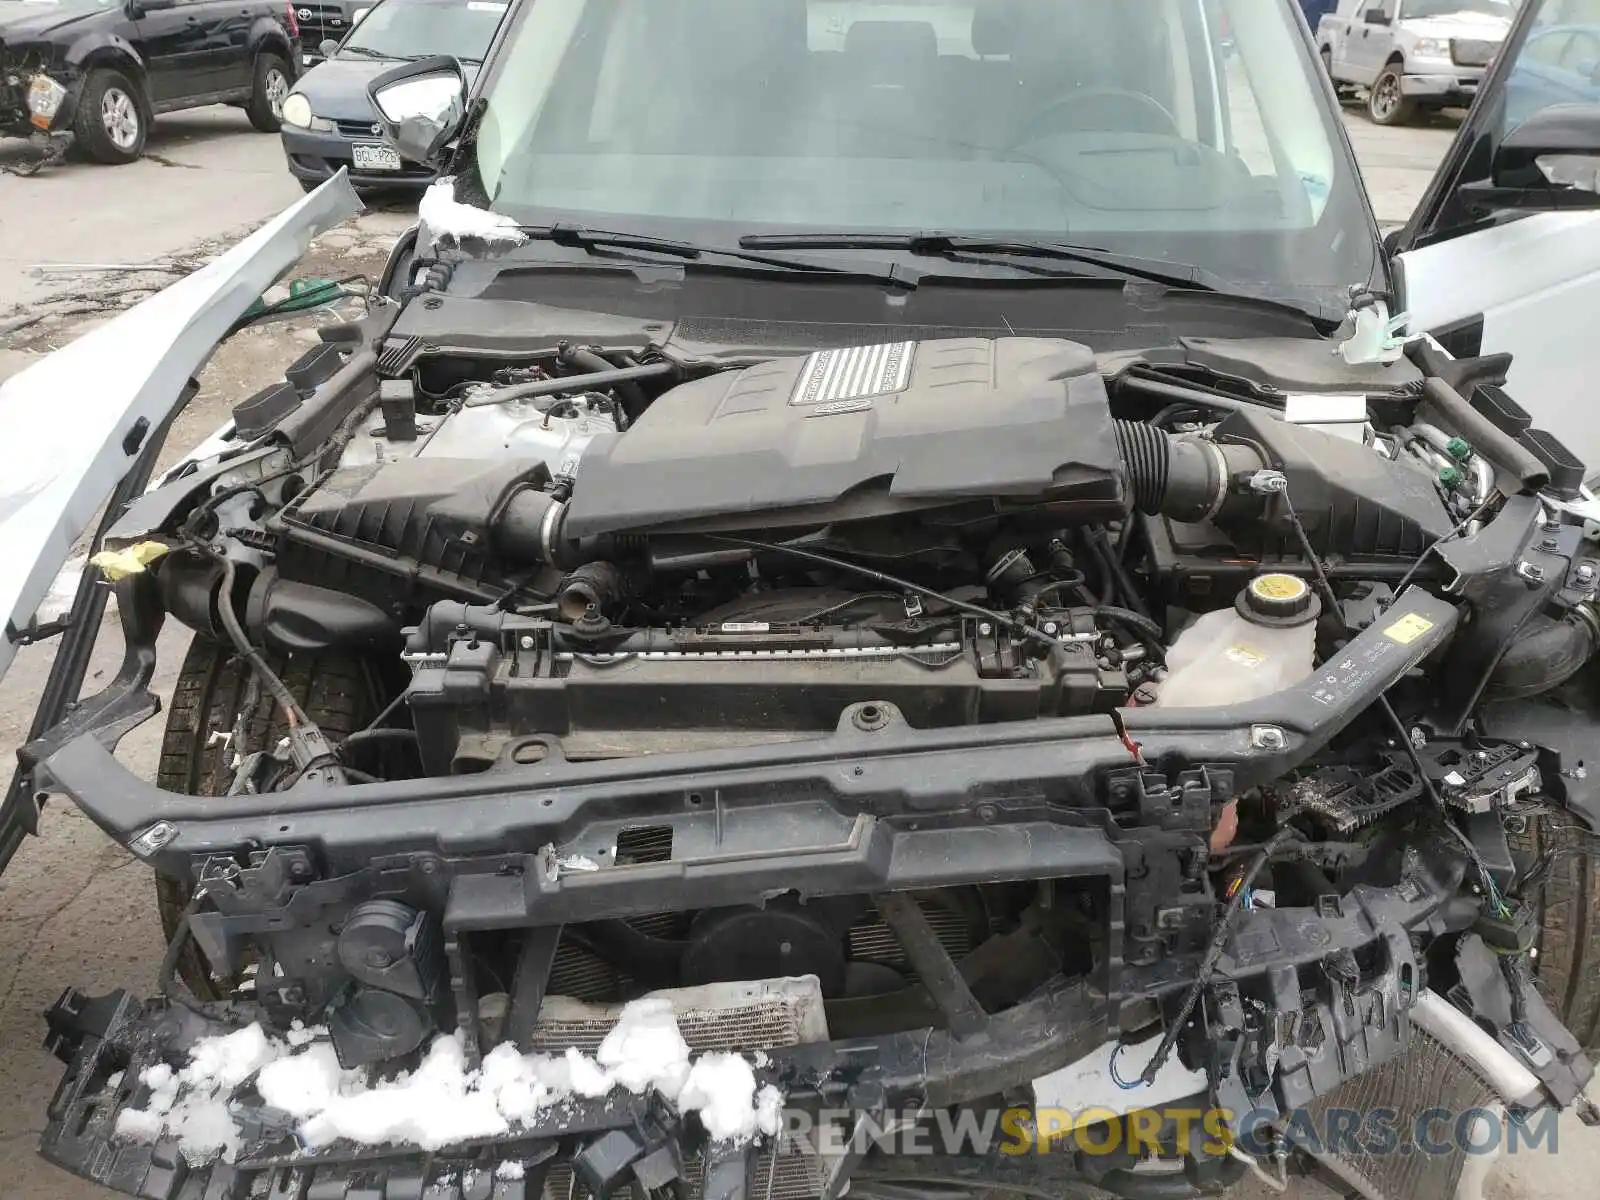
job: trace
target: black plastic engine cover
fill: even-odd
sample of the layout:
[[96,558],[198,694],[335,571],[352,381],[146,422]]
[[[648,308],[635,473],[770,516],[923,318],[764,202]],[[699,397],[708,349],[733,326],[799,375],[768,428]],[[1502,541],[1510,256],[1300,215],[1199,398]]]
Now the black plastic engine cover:
[[1105,388],[1091,350],[1076,343],[1052,339],[944,340],[834,349],[719,374],[679,386],[657,400],[626,434],[597,437],[582,457],[564,530],[571,537],[630,530],[730,526],[727,517],[760,514],[760,523],[828,521],[931,508],[977,498],[1065,506],[1073,517],[1087,521],[1114,519],[1126,511],[1123,475]]

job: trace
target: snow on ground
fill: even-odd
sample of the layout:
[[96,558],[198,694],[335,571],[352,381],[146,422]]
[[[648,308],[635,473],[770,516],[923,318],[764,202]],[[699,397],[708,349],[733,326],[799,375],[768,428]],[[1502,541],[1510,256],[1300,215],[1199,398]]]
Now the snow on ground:
[[174,1136],[185,1156],[194,1161],[236,1158],[242,1142],[230,1108],[236,1090],[251,1081],[264,1104],[291,1117],[303,1144],[312,1150],[343,1139],[363,1145],[404,1144],[433,1150],[471,1140],[505,1135],[573,1096],[600,1098],[619,1087],[638,1095],[653,1088],[699,1118],[713,1140],[746,1140],[779,1129],[783,1096],[774,1086],[758,1088],[750,1061],[737,1054],[710,1053],[693,1060],[667,999],[657,997],[629,1003],[592,1058],[571,1047],[563,1055],[523,1054],[509,1043],[493,1048],[477,1070],[469,1070],[460,1033],[437,1037],[415,1071],[387,1080],[371,1080],[365,1071],[341,1069],[324,1029],[294,1028],[282,1040],[271,1037],[258,1025],[197,1043],[180,1070],[160,1063],[139,1076],[150,1095],[142,1108],[124,1108],[117,1117],[116,1134],[136,1142]]

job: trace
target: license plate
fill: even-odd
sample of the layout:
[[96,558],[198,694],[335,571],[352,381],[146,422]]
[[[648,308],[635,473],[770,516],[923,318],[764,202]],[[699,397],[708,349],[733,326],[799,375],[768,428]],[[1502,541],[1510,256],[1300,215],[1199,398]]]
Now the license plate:
[[397,151],[391,147],[380,143],[355,143],[353,147],[353,167],[358,170],[399,171],[402,164]]

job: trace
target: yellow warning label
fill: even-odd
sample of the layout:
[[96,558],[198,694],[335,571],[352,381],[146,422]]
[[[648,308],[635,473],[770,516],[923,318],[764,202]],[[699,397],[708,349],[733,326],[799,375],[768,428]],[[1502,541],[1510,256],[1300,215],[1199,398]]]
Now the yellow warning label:
[[1386,637],[1399,644],[1407,645],[1433,628],[1433,622],[1417,614],[1410,614],[1398,620],[1383,630]]
[[1234,645],[1226,648],[1223,653],[1226,658],[1241,666],[1252,669],[1258,666],[1265,660],[1265,656],[1244,646]]
[[1275,573],[1260,576],[1253,580],[1250,585],[1255,594],[1265,599],[1274,600],[1295,600],[1306,591],[1306,584],[1296,576],[1286,574]]

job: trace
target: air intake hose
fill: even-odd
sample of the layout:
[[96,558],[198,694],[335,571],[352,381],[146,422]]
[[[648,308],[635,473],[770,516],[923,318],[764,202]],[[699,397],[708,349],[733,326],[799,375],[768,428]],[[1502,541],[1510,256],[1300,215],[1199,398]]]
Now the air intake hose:
[[1267,465],[1255,449],[1247,445],[1221,444],[1194,437],[1174,436],[1143,422],[1119,420],[1113,422],[1118,446],[1130,484],[1135,509],[1150,515],[1162,515],[1181,522],[1193,522],[1215,517],[1229,500],[1229,483],[1236,475],[1253,473]]
[[[1136,509],[1185,523],[1215,518],[1233,498],[1229,483],[1238,476],[1251,474],[1267,465],[1252,446],[1172,435],[1142,422],[1115,420],[1114,431]],[[612,547],[608,538],[573,541],[564,535],[565,504],[554,495],[530,484],[513,491],[493,521],[496,548],[512,557],[570,569],[610,555]]]

